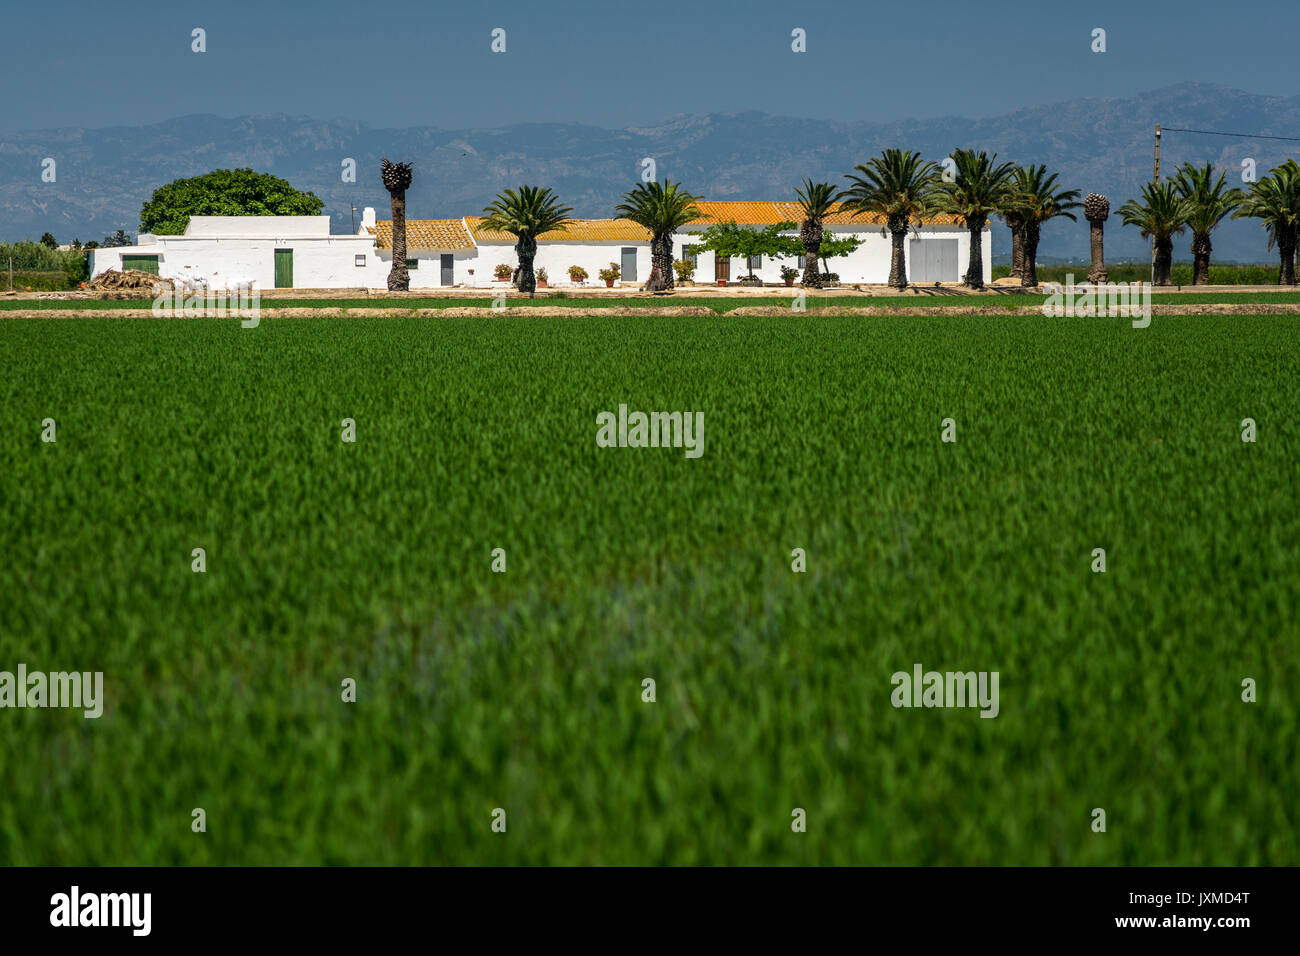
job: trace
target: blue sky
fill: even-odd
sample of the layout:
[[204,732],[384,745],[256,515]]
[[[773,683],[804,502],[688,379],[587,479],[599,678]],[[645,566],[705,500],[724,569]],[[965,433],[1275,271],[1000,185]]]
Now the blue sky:
[[[9,0],[0,27],[7,40],[0,75],[5,93],[0,132],[51,127],[134,125],[198,112],[230,116],[271,113],[353,119],[375,126],[489,127],[524,121],[578,121],[613,127],[653,122],[674,114],[749,109],[803,117],[879,120],[957,115],[976,117],[1087,95],[1123,95],[1195,79],[1275,95],[1296,95],[1295,50],[1300,11],[1293,3],[1115,2],[1070,3],[829,0],[683,3],[483,0],[471,3],[329,0],[307,3],[260,0],[22,4]],[[1091,32],[1098,27],[1107,30],[1107,53],[1091,53]],[[490,52],[491,30],[506,29],[507,53]],[[791,30],[807,30],[807,53],[791,53]],[[206,29],[207,53],[191,52],[191,29]]]

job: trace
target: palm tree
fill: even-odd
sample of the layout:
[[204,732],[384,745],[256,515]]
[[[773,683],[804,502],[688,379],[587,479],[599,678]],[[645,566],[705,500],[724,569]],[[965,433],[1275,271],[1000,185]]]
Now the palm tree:
[[515,250],[518,258],[518,272],[515,286],[522,292],[527,292],[531,298],[535,295],[536,282],[533,266],[536,253],[538,236],[550,231],[564,231],[572,209],[559,203],[551,188],[522,185],[518,190],[506,189],[485,209],[483,226],[488,229],[511,234],[516,238]]
[[1089,283],[1107,283],[1108,276],[1104,261],[1104,223],[1110,216],[1110,206],[1108,198],[1104,195],[1096,193],[1088,193],[1085,197],[1083,206],[1084,216],[1090,225],[1090,268],[1087,279]]
[[841,192],[830,183],[815,183],[805,178],[802,186],[795,189],[803,215],[799,230],[799,237],[805,253],[805,267],[801,285],[810,288],[821,288],[823,283],[818,263],[819,253],[824,233],[824,219],[841,197]]
[[674,272],[672,266],[672,237],[677,230],[688,223],[703,218],[703,213],[696,204],[703,199],[682,189],[680,183],[671,183],[666,179],[662,182],[638,183],[635,188],[626,193],[616,210],[619,215],[646,228],[651,234],[652,273],[645,287],[648,291],[666,291],[674,288]]
[[1270,250],[1276,243],[1280,256],[1279,284],[1297,284],[1295,260],[1297,248],[1300,243],[1300,167],[1294,159],[1270,171],[1269,175],[1254,183],[1239,209],[1233,214],[1233,218],[1259,218],[1268,232]]
[[1009,189],[1010,197],[1004,201],[1021,221],[1022,251],[1021,286],[1029,288],[1037,287],[1036,259],[1042,226],[1053,218],[1062,217],[1078,221],[1072,210],[1080,208],[1078,190],[1059,189],[1057,185],[1058,173],[1048,175],[1045,164],[1014,168]]
[[1142,188],[1142,200],[1130,199],[1117,211],[1124,225],[1138,226],[1142,238],[1153,238],[1153,281],[1155,285],[1169,285],[1172,262],[1173,235],[1183,233],[1187,219],[1188,203],[1179,196],[1175,182],[1147,183]]
[[413,170],[411,163],[392,163],[386,158],[381,158],[381,175],[384,186],[390,195],[393,225],[393,245],[392,264],[388,278],[388,291],[407,291],[409,287],[409,274],[406,264],[405,190],[412,184]]
[[1012,243],[1010,278],[1020,279],[1023,274],[1023,217],[1018,209],[1016,195],[1013,187],[1005,196],[1001,208],[998,210],[1003,221],[1010,230]]
[[931,210],[932,192],[937,176],[937,168],[933,162],[922,162],[920,153],[887,148],[881,155],[855,167],[862,176],[848,175],[853,184],[844,193],[845,201],[842,208],[856,216],[873,214],[883,216],[892,240],[891,268],[887,284],[902,291],[907,285],[904,242],[911,220],[921,218]]
[[1221,173],[1216,181],[1212,179],[1212,166],[1207,162],[1202,168],[1186,162],[1175,175],[1174,182],[1180,195],[1187,203],[1187,224],[1192,232],[1191,249],[1194,263],[1193,284],[1208,284],[1209,265],[1212,250],[1211,231],[1224,219],[1240,206],[1246,196],[1236,188],[1225,189],[1225,174]]
[[1009,192],[1015,167],[1011,162],[996,164],[996,153],[991,158],[987,153],[958,148],[950,155],[956,168],[954,181],[940,183],[936,190],[936,208],[962,218],[970,234],[968,268],[962,282],[972,289],[983,289],[982,233],[990,214],[1000,211]]

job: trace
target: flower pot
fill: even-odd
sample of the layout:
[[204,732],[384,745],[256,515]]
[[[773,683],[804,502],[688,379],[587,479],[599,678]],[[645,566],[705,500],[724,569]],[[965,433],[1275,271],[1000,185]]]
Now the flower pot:
[[726,287],[727,283],[727,280],[717,280],[717,287]]
[[548,288],[548,284],[547,280],[538,280],[537,285],[538,288]]
[[605,280],[605,284],[607,288],[613,288],[614,284],[614,280],[610,279]]
[[786,287],[793,287],[794,281],[793,279],[785,279],[784,283]]

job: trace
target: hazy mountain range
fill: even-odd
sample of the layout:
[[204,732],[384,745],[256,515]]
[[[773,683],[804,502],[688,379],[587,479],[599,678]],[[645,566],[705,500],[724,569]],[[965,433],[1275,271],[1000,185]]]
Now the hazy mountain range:
[[[323,198],[337,232],[351,230],[351,207],[374,205],[386,219],[389,200],[379,181],[379,157],[413,161],[416,177],[407,199],[408,217],[452,217],[478,213],[501,187],[527,182],[554,186],[580,217],[608,217],[623,191],[639,178],[642,158],[654,158],[659,178],[668,177],[711,199],[776,199],[789,197],[803,176],[838,181],[855,165],[889,145],[915,149],[936,160],[958,146],[987,149],[1018,163],[1046,163],[1070,187],[1106,193],[1115,209],[1152,176],[1154,125],[1300,138],[1300,97],[1273,97],[1191,82],[1124,98],[1084,98],[980,119],[954,117],[889,123],[804,120],[755,111],[678,116],[644,126],[608,129],[571,122],[544,122],[478,129],[375,129],[360,122],[271,115],[227,118],[201,114],[145,126],[27,131],[0,140],[0,239],[36,238],[48,229],[60,241],[99,239],[117,228],[138,229],[141,204],[163,183],[220,168],[248,167],[273,173]],[[1182,161],[1212,162],[1239,185],[1242,159],[1254,158],[1260,175],[1288,156],[1300,155],[1300,143],[1169,132],[1162,138],[1162,173],[1167,175]],[[1269,261],[1264,232],[1257,222],[1226,223],[1215,237],[1215,257],[1223,260]],[[1056,221],[1043,231],[1043,256],[1087,258],[1087,224]],[[1113,216],[1107,227],[1108,258],[1145,257],[1148,244]],[[348,157],[357,161],[357,183],[342,182],[342,162]],[[993,241],[999,259],[1008,249],[1008,233],[999,223]],[[56,183],[41,182],[43,158],[56,159]],[[1189,258],[1186,236],[1176,240],[1176,257]]]

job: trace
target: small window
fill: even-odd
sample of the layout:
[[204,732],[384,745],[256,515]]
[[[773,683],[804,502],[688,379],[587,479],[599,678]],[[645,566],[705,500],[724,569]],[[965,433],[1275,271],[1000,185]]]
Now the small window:
[[752,271],[754,270],[761,269],[761,255],[757,256],[751,256],[747,257],[747,268]]
[[358,254],[354,256],[354,265],[358,267],[364,267],[366,264],[366,254]]
[[418,269],[418,259],[406,259],[406,266],[408,270],[414,270]]
[[693,266],[698,267],[698,257],[697,246],[688,244],[683,246],[682,253],[684,259],[690,262]]

